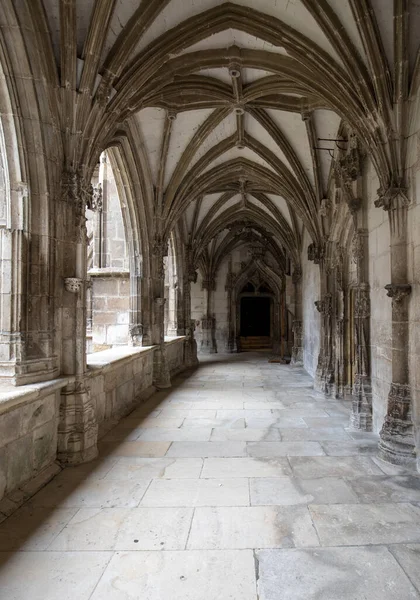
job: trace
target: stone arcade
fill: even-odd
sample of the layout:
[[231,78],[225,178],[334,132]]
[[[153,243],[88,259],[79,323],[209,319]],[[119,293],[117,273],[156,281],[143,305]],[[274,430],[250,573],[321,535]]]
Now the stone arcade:
[[415,0],[0,0],[0,597],[9,599],[146,600],[300,600],[316,596],[319,600],[420,599],[420,79],[420,4]]

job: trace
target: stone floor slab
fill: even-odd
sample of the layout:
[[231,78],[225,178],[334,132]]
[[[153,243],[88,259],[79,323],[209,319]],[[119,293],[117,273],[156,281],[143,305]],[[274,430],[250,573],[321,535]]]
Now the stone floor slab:
[[8,552],[12,550],[29,551],[42,551],[47,549],[50,544],[77,512],[78,508],[57,508],[54,510],[47,508],[38,508],[31,506],[25,505],[18,510],[8,519],[0,525],[0,552]]
[[282,441],[291,441],[295,442],[302,441],[336,441],[343,442],[351,440],[348,434],[342,427],[333,427],[325,426],[327,427],[313,429],[311,428],[282,428],[281,431]]
[[249,442],[247,445],[247,451],[249,456],[256,457],[296,456],[303,456],[307,457],[314,456],[322,456],[325,454],[321,446],[318,442]]
[[369,457],[356,456],[352,457],[291,457],[289,459],[293,472],[296,477],[307,479],[322,477],[359,477],[362,475],[381,475],[382,471],[376,465]]
[[357,496],[352,490],[348,483],[342,479],[336,478],[325,478],[305,480],[293,478],[252,478],[250,482],[251,505],[289,505],[318,503],[316,504],[356,503],[359,501]]
[[243,550],[241,551],[199,551],[177,552],[118,552],[112,559],[90,600],[219,600],[223,599],[236,600],[256,600],[256,587],[253,551]]
[[407,474],[393,477],[387,476],[363,477],[351,480],[350,484],[362,503],[415,502],[420,502],[420,476]]
[[211,441],[271,441],[269,442],[277,441],[281,441],[282,437],[279,429],[253,429],[249,428],[239,429],[227,429],[213,428],[211,436]]
[[187,547],[191,549],[233,549],[260,548],[295,547],[311,547],[319,545],[318,538],[306,507],[296,506],[266,506],[262,507],[248,507],[196,508]]
[[162,457],[165,455],[171,444],[170,442],[138,441],[126,441],[119,443],[104,442],[100,444],[100,450],[109,456],[114,457],[148,457],[153,458]]
[[408,544],[406,545],[400,545],[390,546],[389,549],[396,559],[419,593],[420,598],[420,544]]
[[120,458],[118,462],[110,469],[104,480],[129,481],[135,481],[139,479],[164,478],[199,478],[204,463],[202,458],[144,458],[132,457],[130,458]]
[[209,458],[204,460],[204,465],[201,477],[206,478],[267,477],[283,477],[291,474],[291,470],[287,458],[253,458],[250,457],[246,458]]
[[49,550],[60,551],[77,551],[81,552],[90,551],[133,550],[184,550],[187,540],[193,513],[192,509],[186,508],[159,508],[155,506],[151,508],[144,508],[80,509],[67,525],[50,545]]
[[360,455],[375,456],[378,451],[378,440],[350,440],[348,441],[342,441],[338,442],[334,441],[323,441],[322,446],[325,452],[329,456],[345,456]]
[[8,600],[89,600],[93,591],[112,556],[109,552],[68,553],[54,552],[20,552],[13,554],[0,554],[0,583],[1,597]]
[[249,506],[249,490],[248,479],[242,478],[231,479],[195,479],[190,480],[186,479],[179,480],[173,479],[164,479],[154,480],[151,484],[141,502],[141,506],[159,506],[176,507],[180,506],[184,507],[197,506]]
[[174,442],[169,449],[167,453],[168,457],[235,457],[247,456],[246,448],[246,444],[242,442]]
[[171,442],[176,441],[209,441],[212,433],[212,428],[210,427],[202,428],[196,427],[194,428],[182,428],[173,430],[160,428],[140,429],[136,430],[138,433],[138,441],[167,441]]
[[96,481],[80,481],[70,480],[66,481],[54,480],[45,487],[32,498],[29,505],[35,507],[90,507],[94,508],[117,507],[134,507],[138,505],[150,483],[150,479],[142,479],[138,478],[134,481],[115,481],[103,479]]
[[393,600],[397,597],[406,600],[418,600],[418,596],[413,586],[389,551],[382,547],[362,547],[358,548],[323,548],[312,550],[262,550],[257,553],[259,572],[258,591],[260,600]]
[[327,546],[342,546],[376,544],[386,544],[420,542],[420,509],[409,504],[397,504],[384,504],[310,505],[310,511],[322,545]]

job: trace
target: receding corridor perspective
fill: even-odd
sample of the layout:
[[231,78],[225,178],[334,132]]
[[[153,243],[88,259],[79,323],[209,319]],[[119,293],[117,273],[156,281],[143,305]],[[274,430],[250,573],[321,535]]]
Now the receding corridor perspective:
[[0,0],[0,600],[403,600],[420,599],[420,0]]
[[100,443],[100,457],[93,462],[65,470],[0,527],[0,597],[9,600],[135,600],[305,600],[309,599],[336,600],[412,600],[420,598],[420,476],[377,459],[377,434],[348,430],[349,402],[329,400],[314,391],[311,378],[302,370],[268,362],[264,352],[209,357],[195,370],[177,378],[172,389],[159,392],[110,431]]

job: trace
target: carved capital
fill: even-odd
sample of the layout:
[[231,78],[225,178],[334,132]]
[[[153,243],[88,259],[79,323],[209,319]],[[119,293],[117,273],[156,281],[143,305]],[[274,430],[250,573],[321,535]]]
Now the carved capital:
[[387,296],[392,298],[393,303],[400,303],[406,296],[410,295],[412,288],[410,284],[389,284],[384,287],[387,291]]
[[385,211],[396,210],[407,207],[410,202],[407,195],[407,188],[399,185],[391,185],[388,189],[384,190],[382,187],[378,189],[378,199],[374,203],[376,207],[382,207]]

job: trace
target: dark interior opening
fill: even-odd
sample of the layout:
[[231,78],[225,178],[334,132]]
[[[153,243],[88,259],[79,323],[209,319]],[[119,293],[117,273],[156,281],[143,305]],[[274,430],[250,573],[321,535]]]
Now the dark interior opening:
[[270,298],[254,296],[252,297],[243,297],[241,300],[241,311],[240,318],[241,330],[240,335],[244,337],[251,336],[270,336]]

